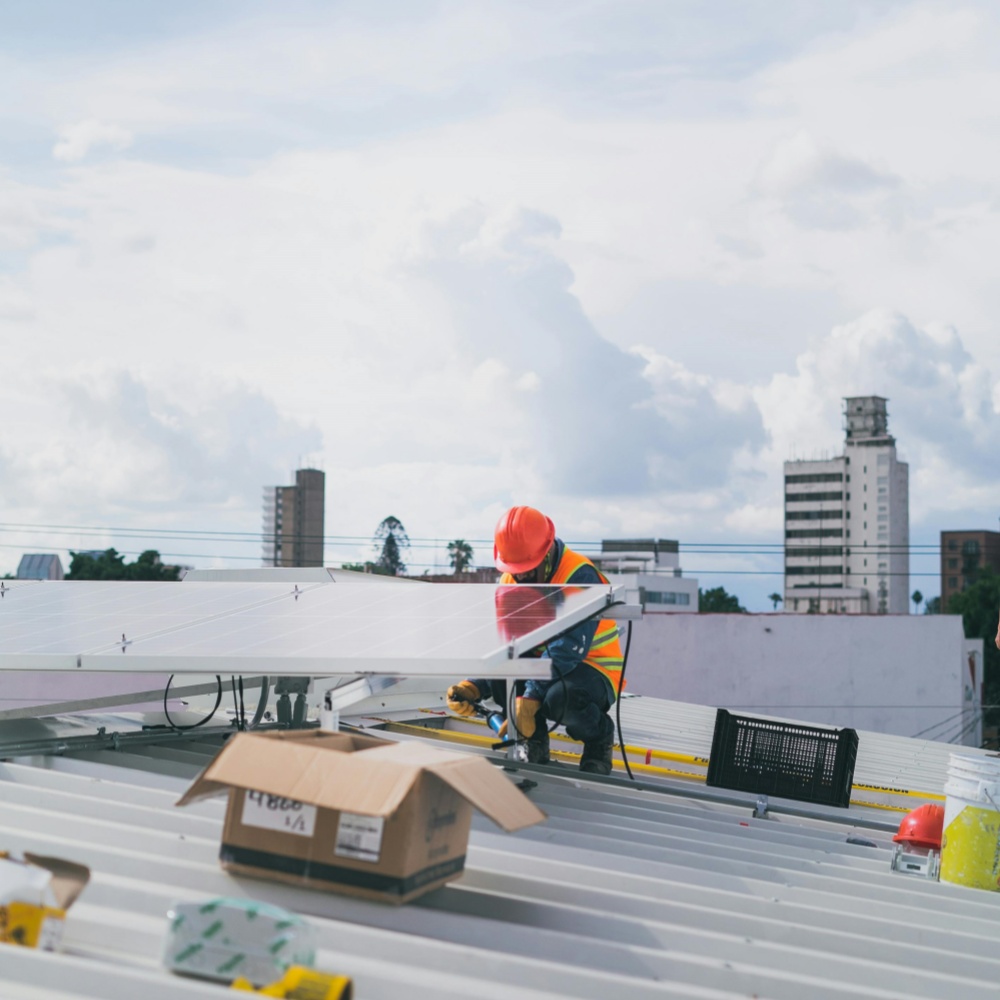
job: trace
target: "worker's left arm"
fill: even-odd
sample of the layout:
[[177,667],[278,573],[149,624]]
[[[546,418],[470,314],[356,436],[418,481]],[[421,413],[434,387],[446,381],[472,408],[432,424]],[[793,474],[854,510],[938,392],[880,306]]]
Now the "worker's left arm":
[[[599,623],[597,618],[593,618],[583,622],[546,645],[546,654],[552,659],[552,679],[556,680],[570,672],[584,660],[588,653]],[[588,565],[584,565],[579,567],[567,583],[572,585],[599,584],[603,583],[595,567]]]

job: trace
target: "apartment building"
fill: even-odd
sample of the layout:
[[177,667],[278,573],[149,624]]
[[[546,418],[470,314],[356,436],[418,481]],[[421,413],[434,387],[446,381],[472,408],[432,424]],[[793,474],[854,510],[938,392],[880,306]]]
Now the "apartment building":
[[325,510],[325,473],[315,469],[307,468],[295,471],[295,485],[265,487],[263,507],[263,565],[269,567],[318,567],[323,565]]
[[908,465],[898,459],[895,440],[888,432],[887,399],[876,396],[844,398],[844,449],[842,455],[818,460],[798,460],[784,463],[785,559],[785,612],[906,614],[909,610]]
[[987,567],[1000,574],[1000,532],[980,530],[965,531],[941,531],[940,556],[941,562],[940,575],[941,611],[947,612],[949,600],[972,584],[981,570]]

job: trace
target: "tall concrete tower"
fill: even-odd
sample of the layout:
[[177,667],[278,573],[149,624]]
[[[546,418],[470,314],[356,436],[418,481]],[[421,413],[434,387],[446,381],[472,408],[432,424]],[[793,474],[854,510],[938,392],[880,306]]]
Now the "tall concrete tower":
[[325,473],[315,469],[298,469],[295,474],[295,486],[264,487],[263,522],[263,564],[267,566],[288,567],[318,567],[323,565],[325,510]]
[[845,447],[842,455],[824,460],[785,462],[785,610],[793,612],[906,614],[909,610],[908,464],[898,461],[894,439],[888,432],[887,399],[877,396],[848,397],[844,401]]

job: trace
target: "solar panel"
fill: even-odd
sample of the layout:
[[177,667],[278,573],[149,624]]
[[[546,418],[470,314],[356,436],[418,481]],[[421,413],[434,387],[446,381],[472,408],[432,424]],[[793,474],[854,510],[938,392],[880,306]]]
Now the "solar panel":
[[0,670],[22,670],[293,675],[370,674],[409,676],[548,677],[548,663],[522,655],[611,605],[620,589],[609,586],[496,586],[488,584],[423,585],[318,583],[314,584],[193,582],[47,581],[28,587],[8,588],[0,598]]

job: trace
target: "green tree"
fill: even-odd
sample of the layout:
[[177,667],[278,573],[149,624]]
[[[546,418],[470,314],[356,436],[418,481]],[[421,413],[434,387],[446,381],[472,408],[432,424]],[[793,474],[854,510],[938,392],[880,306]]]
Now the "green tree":
[[70,552],[71,560],[69,570],[66,575],[67,580],[116,580],[175,581],[179,579],[180,567],[163,565],[157,550],[145,550],[133,563],[126,563],[124,558],[112,547],[96,556],[88,553]]
[[738,598],[734,595],[729,594],[720,586],[703,591],[699,588],[699,611],[706,613],[745,613],[747,609],[740,605]]
[[468,542],[462,539],[456,539],[448,544],[447,549],[449,556],[450,563],[455,574],[461,574],[467,572],[472,562],[473,554],[473,548]]
[[776,610],[779,603],[783,603],[783,598],[781,594],[775,592],[767,596],[772,601],[773,605],[773,609]]
[[375,563],[386,575],[403,575],[406,571],[406,565],[403,559],[403,552],[411,547],[404,525],[395,517],[390,515],[380,522],[373,539],[374,548],[380,551]]
[[344,570],[362,573],[381,575],[392,575],[389,570],[371,561],[366,561],[357,563],[343,563],[340,568]]
[[920,605],[923,601],[923,596],[919,589],[913,592],[911,599],[915,606],[915,613],[919,613],[919,609]]
[[924,614],[941,614],[941,600],[940,596],[935,596],[935,597],[927,599],[924,605]]
[[1000,663],[1000,652],[995,645],[1000,604],[1000,576],[988,567],[979,572],[977,580],[963,591],[949,599],[947,610],[949,614],[961,614],[966,638],[982,638],[984,642],[984,705],[991,707],[984,713],[984,724],[994,726],[1000,722]]

